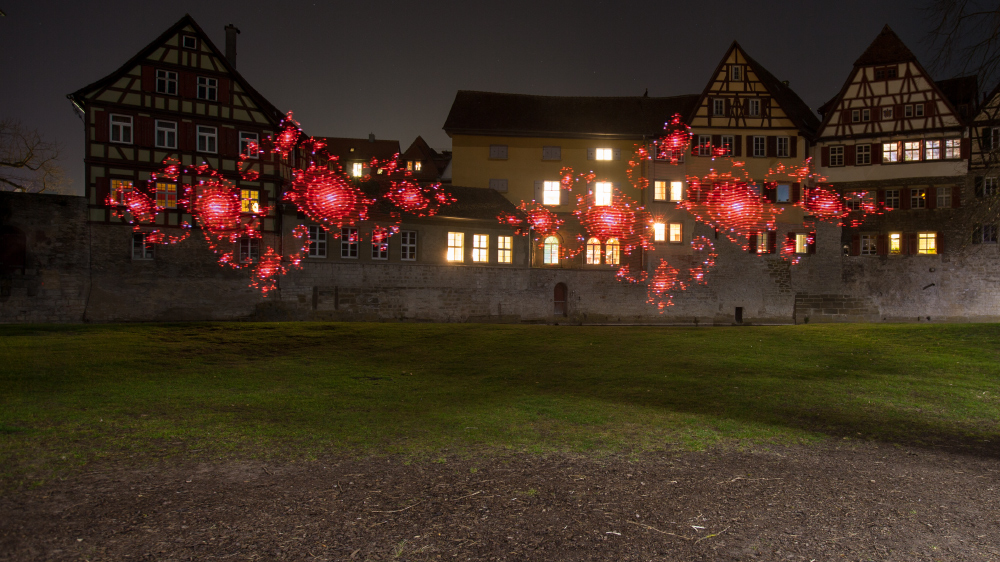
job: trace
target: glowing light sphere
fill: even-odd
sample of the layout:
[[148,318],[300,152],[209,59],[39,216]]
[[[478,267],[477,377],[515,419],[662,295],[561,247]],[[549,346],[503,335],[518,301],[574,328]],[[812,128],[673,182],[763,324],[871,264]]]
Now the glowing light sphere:
[[286,199],[296,204],[302,212],[311,219],[328,227],[335,226],[339,228],[345,225],[352,225],[367,219],[368,210],[373,201],[366,199],[363,193],[351,184],[350,180],[343,174],[312,164],[307,170],[295,170],[295,176],[285,195]]
[[839,194],[832,190],[818,186],[809,189],[803,203],[804,209],[821,220],[838,222],[847,215],[847,211]]
[[647,290],[647,303],[655,305],[661,314],[666,307],[673,306],[673,292],[679,283],[678,274],[680,273],[666,261],[661,259],[649,283]]
[[280,124],[281,131],[272,138],[272,143],[275,150],[280,153],[283,157],[287,157],[293,149],[297,147],[302,133],[299,123],[293,119],[293,112],[289,111]]
[[232,186],[213,180],[195,187],[196,196],[192,206],[192,212],[206,233],[230,235],[235,236],[240,229],[241,202],[238,190]]
[[665,123],[664,128],[664,133],[657,141],[657,159],[668,159],[671,165],[677,165],[681,156],[685,153],[690,145],[692,135],[690,126],[684,123],[680,114],[675,114],[669,122]]
[[556,233],[562,225],[564,221],[558,218],[555,213],[532,201],[528,203],[523,202],[519,205],[518,209],[523,212],[525,216],[521,234],[527,234],[529,229],[542,236],[548,236]]
[[422,186],[409,180],[391,181],[390,186],[384,197],[403,211],[420,216],[432,216],[436,214],[441,206],[453,203],[457,200],[444,190],[440,184],[436,183],[429,186]]
[[277,278],[287,272],[287,269],[282,262],[282,258],[272,247],[268,247],[265,252],[257,261],[251,269],[251,281],[250,286],[260,290],[262,295],[266,297],[268,293],[276,288],[277,284]]

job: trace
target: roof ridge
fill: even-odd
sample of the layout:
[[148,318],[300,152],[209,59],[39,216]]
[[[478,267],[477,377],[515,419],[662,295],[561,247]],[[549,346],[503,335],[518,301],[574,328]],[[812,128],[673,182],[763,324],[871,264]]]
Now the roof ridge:
[[881,31],[855,62],[854,66],[866,66],[904,62],[917,61],[916,57],[912,52],[891,28],[888,24],[885,24]]

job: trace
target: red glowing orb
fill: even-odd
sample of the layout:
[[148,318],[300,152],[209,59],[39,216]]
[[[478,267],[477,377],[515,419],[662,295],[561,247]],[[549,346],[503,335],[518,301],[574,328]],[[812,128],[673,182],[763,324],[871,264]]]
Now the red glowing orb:
[[293,202],[312,220],[326,224],[341,227],[346,224],[351,225],[367,219],[368,206],[373,202],[366,199],[361,191],[352,185],[347,177],[326,168],[319,168],[314,164],[305,170],[297,170],[293,181],[285,196],[289,200]]

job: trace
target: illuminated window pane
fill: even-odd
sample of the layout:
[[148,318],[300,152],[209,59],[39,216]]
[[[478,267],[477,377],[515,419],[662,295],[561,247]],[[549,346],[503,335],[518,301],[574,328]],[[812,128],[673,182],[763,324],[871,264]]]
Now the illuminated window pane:
[[173,209],[177,207],[177,187],[175,183],[160,182],[155,183],[156,193],[156,204],[161,207],[169,209]]
[[595,160],[613,160],[613,150],[610,148],[597,148],[595,152]]
[[498,236],[498,250],[497,259],[498,263],[512,263],[512,236]]
[[545,238],[543,245],[543,264],[557,264],[559,261],[559,243],[558,238],[552,236]]
[[130,194],[133,188],[131,181],[125,180],[111,179],[111,193],[112,199],[115,204],[121,205],[125,204],[125,198],[127,194]]
[[808,234],[795,234],[795,253],[799,254],[803,254],[807,253],[808,249]]
[[671,181],[670,184],[670,201],[683,201],[683,187],[682,182],[678,181]]
[[897,148],[898,144],[894,142],[892,143],[882,143],[883,161],[885,163],[893,163],[899,161],[899,156]]
[[936,233],[930,232],[918,233],[918,254],[936,254]]
[[665,241],[665,224],[661,223],[654,223],[653,227],[654,229],[654,241],[660,242]]
[[904,161],[919,161],[921,152],[921,141],[916,141],[914,142],[904,142]]
[[560,182],[556,181],[545,181],[543,184],[543,205],[559,205],[561,202],[561,194],[560,190],[561,186]]
[[680,243],[683,241],[682,234],[682,223],[669,223],[669,242],[674,243]]
[[259,200],[259,191],[254,189],[241,189],[241,213],[256,213],[260,211]]
[[447,261],[452,262],[460,262],[464,261],[464,233],[460,232],[449,232],[448,235]]
[[474,234],[473,237],[472,262],[489,262],[489,235]]
[[595,206],[604,206],[611,205],[612,199],[612,192],[613,186],[611,182],[597,182],[595,186]]
[[667,198],[667,182],[663,181],[654,181],[654,200],[659,201],[665,201]]
[[591,238],[587,240],[586,249],[586,263],[589,265],[601,264],[601,246],[600,241],[596,238]]
[[605,260],[608,265],[620,265],[620,246],[619,241],[615,238],[611,238],[606,243]]
[[363,163],[359,162],[352,163],[352,175],[355,177],[359,177],[363,175]]
[[240,152],[249,158],[254,159],[259,159],[259,137],[258,133],[241,131],[239,140],[240,144]]
[[945,159],[956,159],[960,158],[961,154],[961,139],[949,139],[945,141]]
[[901,254],[901,245],[902,235],[899,233],[891,233],[889,236],[889,254]]
[[912,189],[910,193],[911,193],[911,208],[915,209],[926,208],[926,189]]

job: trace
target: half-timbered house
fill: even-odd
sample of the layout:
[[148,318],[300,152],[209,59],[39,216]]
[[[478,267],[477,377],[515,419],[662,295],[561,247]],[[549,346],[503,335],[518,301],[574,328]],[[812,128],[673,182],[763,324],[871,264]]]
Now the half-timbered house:
[[953,210],[962,205],[970,145],[965,123],[976,105],[976,79],[970,76],[936,83],[897,35],[886,25],[864,53],[855,61],[853,69],[837,96],[820,108],[823,118],[817,142],[820,165],[818,169],[844,195],[848,208],[853,211],[843,235],[844,248],[852,255],[884,255],[937,254],[945,247],[943,231],[958,218]]
[[966,185],[972,185],[971,196],[974,203],[965,215],[966,221],[966,235],[972,244],[982,244],[996,248],[1000,223],[1000,85],[997,85],[985,98],[971,125],[971,152],[969,164],[969,178]]

